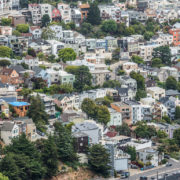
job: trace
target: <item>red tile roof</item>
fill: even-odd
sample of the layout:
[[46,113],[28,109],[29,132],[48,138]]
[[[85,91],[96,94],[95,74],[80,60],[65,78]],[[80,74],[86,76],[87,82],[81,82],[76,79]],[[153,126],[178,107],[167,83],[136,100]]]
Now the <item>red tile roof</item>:
[[27,60],[34,59],[32,56],[28,55],[26,55],[25,59]]
[[40,29],[40,26],[32,26],[29,28],[33,31],[37,29]]
[[115,137],[117,134],[117,132],[108,132],[107,131],[106,136],[111,137]]

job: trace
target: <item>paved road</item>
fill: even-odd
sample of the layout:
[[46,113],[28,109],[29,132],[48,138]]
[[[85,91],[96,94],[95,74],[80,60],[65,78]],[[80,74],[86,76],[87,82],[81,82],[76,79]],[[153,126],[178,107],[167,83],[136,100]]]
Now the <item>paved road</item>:
[[170,167],[166,167],[154,168],[151,170],[142,171],[141,173],[134,175],[129,177],[129,179],[127,178],[125,179],[132,180],[140,180],[138,179],[142,176],[146,176],[150,178],[151,177],[155,177],[156,179],[157,175],[157,171],[160,178],[160,176],[162,176],[167,173],[167,174],[171,174],[175,172],[179,172],[178,171],[180,172],[180,162],[175,161],[170,159],[169,162],[170,163],[172,163],[172,166]]

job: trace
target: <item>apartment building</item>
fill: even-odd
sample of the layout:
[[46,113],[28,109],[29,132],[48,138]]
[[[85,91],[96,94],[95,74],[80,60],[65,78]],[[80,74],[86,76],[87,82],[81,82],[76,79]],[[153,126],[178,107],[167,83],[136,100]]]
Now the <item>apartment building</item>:
[[49,4],[39,4],[41,8],[41,17],[43,17],[45,15],[49,15],[49,16],[52,21],[52,6]]
[[28,7],[28,9],[31,13],[32,18],[32,22],[34,25],[38,25],[41,24],[42,15],[41,12],[41,6],[38,4],[29,4]]

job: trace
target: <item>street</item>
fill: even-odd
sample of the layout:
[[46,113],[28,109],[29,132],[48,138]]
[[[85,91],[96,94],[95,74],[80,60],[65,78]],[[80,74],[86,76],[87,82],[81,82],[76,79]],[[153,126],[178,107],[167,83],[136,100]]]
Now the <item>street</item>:
[[[157,172],[158,174],[159,179],[161,177],[165,174],[169,174],[169,175],[174,173],[176,172],[180,172],[180,162],[175,161],[171,159],[169,161],[170,164],[171,162],[172,166],[168,167],[165,166],[163,167],[158,168],[158,167],[151,169],[153,170],[148,170],[140,172],[139,174],[135,174],[135,175],[129,177],[129,180],[140,180],[138,179],[142,176],[148,176],[146,177],[150,178],[152,177],[157,178]],[[127,177],[126,179],[128,179]]]

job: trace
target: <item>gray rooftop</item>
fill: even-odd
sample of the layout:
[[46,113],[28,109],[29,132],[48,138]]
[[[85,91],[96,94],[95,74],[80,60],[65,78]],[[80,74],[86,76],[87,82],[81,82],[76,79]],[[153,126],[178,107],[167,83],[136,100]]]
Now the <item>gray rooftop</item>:
[[4,122],[1,128],[1,131],[12,131],[13,127],[14,127],[14,123],[10,122]]

